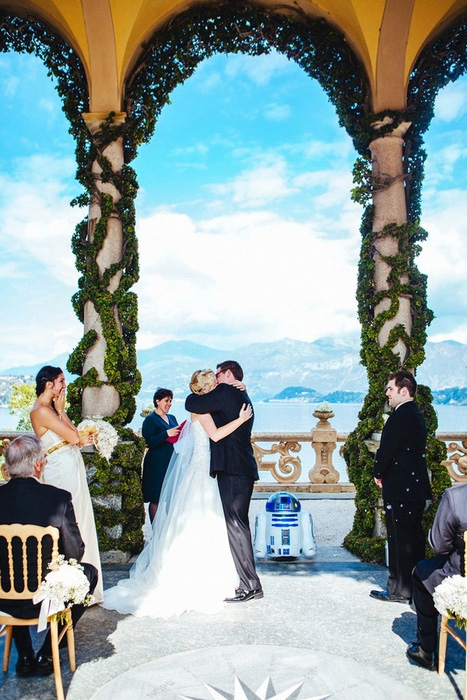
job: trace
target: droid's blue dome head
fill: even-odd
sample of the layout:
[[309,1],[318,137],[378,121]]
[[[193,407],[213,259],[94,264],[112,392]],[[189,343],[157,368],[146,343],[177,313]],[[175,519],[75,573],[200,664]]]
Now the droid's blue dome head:
[[300,512],[301,508],[301,505],[298,499],[290,493],[286,492],[279,492],[271,495],[266,504],[266,512]]

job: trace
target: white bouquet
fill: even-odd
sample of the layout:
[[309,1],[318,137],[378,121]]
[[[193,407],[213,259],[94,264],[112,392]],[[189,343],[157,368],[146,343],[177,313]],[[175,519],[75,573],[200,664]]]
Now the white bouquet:
[[96,436],[94,444],[99,455],[109,460],[110,457],[118,441],[118,434],[114,427],[108,422],[100,419],[94,420],[87,419],[80,422],[77,428],[81,439],[86,438],[88,435],[96,433]]
[[54,615],[59,619],[63,610],[76,604],[82,604],[86,606],[93,602],[94,598],[89,592],[89,582],[82,567],[75,559],[71,558],[67,561],[62,553],[47,566],[51,570],[39,586],[39,592],[33,598],[33,603],[42,603],[39,618],[38,631],[45,629],[48,617]]
[[433,600],[436,608],[441,615],[449,616],[455,618],[457,626],[461,628],[466,627],[467,621],[467,578],[459,575],[456,575],[445,578],[435,589],[433,595]]

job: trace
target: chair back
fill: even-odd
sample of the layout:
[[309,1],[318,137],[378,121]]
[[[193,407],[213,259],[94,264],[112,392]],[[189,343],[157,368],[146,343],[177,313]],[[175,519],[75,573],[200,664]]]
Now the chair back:
[[34,525],[12,524],[10,525],[0,525],[0,598],[12,600],[31,599],[37,592],[42,581],[46,565],[59,554],[58,542],[59,538],[59,530],[52,526],[43,527]]

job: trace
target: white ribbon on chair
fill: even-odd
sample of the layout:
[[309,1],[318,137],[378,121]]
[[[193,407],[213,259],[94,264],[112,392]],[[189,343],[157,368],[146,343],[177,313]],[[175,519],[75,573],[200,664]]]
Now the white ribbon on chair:
[[47,597],[45,593],[41,592],[33,596],[33,603],[36,604],[41,603],[37,631],[40,632],[46,629],[48,616],[49,617],[65,609],[65,606],[63,602]]

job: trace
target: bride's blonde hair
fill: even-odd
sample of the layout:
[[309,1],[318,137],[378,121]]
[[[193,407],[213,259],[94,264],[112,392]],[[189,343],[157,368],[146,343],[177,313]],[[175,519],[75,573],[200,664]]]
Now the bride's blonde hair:
[[211,390],[215,387],[216,383],[216,379],[215,374],[212,370],[198,370],[193,373],[190,383],[190,388],[193,393],[200,394],[205,393]]

